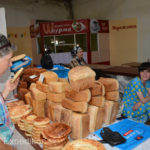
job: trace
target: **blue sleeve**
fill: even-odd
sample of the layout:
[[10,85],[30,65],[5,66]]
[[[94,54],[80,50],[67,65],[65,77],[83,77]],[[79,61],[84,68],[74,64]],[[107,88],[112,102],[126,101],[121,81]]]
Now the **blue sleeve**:
[[150,88],[150,80],[149,80],[147,81],[146,82],[146,88]]

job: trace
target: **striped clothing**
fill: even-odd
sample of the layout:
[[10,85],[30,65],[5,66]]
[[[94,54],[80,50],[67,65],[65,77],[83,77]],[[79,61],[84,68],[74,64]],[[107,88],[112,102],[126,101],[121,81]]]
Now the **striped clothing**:
[[6,143],[8,143],[13,134],[14,128],[14,126],[12,122],[11,121],[7,107],[4,102],[3,98],[0,94],[0,139]]
[[76,57],[71,60],[71,64],[70,64],[72,68],[78,66],[82,65],[86,65],[86,63],[84,59],[82,58],[83,59],[78,59],[77,55]]

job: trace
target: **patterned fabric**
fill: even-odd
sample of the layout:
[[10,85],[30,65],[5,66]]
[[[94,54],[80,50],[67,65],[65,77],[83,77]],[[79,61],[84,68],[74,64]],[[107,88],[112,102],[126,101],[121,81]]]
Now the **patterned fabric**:
[[13,134],[14,126],[10,119],[9,113],[6,105],[5,104],[3,99],[1,95],[0,97],[0,139],[6,143],[8,143]]
[[78,66],[82,65],[86,65],[86,63],[84,59],[83,58],[80,60],[79,61],[78,57],[76,57],[71,60],[71,64],[70,64],[72,68]]
[[137,92],[142,92],[144,97],[146,97],[148,94],[148,88],[150,88],[150,81],[146,81],[146,84],[144,88],[142,81],[141,83],[141,81],[139,77],[137,77],[135,78],[128,83],[125,89],[123,99],[124,107],[123,111],[123,115],[134,120],[138,122],[142,122],[143,123],[147,121],[150,116],[150,102],[148,102],[144,104],[143,104],[135,111],[132,110],[133,106],[138,102],[140,101],[139,96],[138,98]]

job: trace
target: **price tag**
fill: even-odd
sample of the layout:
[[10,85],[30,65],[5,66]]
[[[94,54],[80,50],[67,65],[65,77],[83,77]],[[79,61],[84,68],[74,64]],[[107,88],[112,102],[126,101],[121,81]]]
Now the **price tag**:
[[42,74],[40,74],[39,81],[43,83],[44,79],[44,75]]
[[37,75],[32,75],[28,77],[31,79],[33,79],[37,77]]

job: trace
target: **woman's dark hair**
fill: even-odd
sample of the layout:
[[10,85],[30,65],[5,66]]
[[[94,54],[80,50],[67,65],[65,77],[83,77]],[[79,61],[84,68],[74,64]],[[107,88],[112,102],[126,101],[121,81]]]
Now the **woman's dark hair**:
[[138,67],[138,71],[141,72],[145,70],[150,70],[150,62],[144,62]]
[[2,34],[0,34],[0,57],[2,57],[8,54],[12,51],[16,50],[16,49],[15,45],[11,45],[13,44],[6,38],[7,37]]

